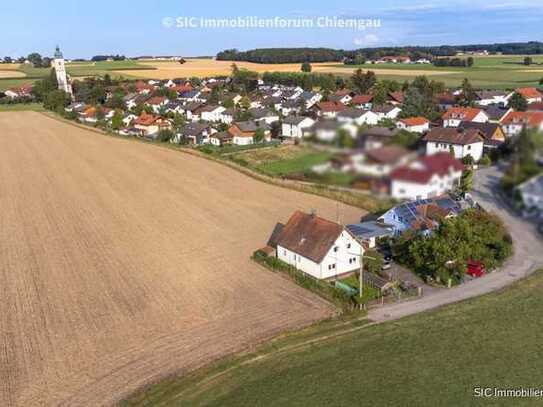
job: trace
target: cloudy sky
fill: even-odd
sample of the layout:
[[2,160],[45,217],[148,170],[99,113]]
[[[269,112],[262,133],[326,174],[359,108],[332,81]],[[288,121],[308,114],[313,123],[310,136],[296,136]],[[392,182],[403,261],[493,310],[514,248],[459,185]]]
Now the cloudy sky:
[[[177,0],[96,0],[82,4],[75,0],[54,0],[44,1],[21,0],[1,2],[0,55],[20,56],[36,51],[48,56],[58,43],[68,58],[89,57],[97,54],[154,55],[182,55],[186,56],[213,55],[226,48],[248,49],[260,47],[284,47],[319,46],[348,49],[373,46],[458,44],[542,40],[543,0],[449,0],[445,1],[403,0],[343,0],[322,2],[314,0],[277,0],[262,2],[251,0],[239,0],[204,2]],[[179,17],[234,18],[247,16],[288,19],[312,19],[317,25],[320,17],[337,17],[343,19],[379,19],[380,27],[357,30],[350,28],[317,27],[300,29],[268,28],[243,29],[237,28],[206,29],[201,27],[179,28],[175,19]]]

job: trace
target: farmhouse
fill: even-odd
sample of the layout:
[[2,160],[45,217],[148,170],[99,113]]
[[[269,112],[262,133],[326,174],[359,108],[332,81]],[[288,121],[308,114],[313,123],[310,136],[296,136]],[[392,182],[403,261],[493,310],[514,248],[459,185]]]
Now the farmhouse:
[[360,257],[364,254],[364,249],[348,230],[341,225],[324,219],[312,214],[306,214],[298,210],[292,216],[282,230],[277,238],[277,257],[281,260],[297,269],[318,279],[328,279],[337,277],[356,270],[360,267]]
[[431,155],[443,152],[454,152],[454,157],[460,160],[470,155],[476,163],[482,158],[483,154],[484,141],[485,139],[483,134],[479,129],[475,128],[464,129],[462,128],[434,128],[424,136],[423,140],[426,142],[426,151],[428,155]]
[[453,190],[459,185],[464,167],[462,163],[453,157],[448,152],[444,152],[422,157],[405,166],[397,168],[391,173],[390,178],[391,183],[390,188],[392,197],[401,200],[405,199],[410,200],[425,199],[441,195],[445,193]]
[[444,127],[458,127],[460,123],[466,121],[484,123],[488,122],[489,118],[485,112],[481,109],[476,108],[452,107],[445,112],[442,117]]
[[407,118],[399,120],[396,126],[400,129],[406,130],[410,132],[419,133],[423,133],[429,130],[430,125],[430,121],[423,117],[410,117],[412,118]]

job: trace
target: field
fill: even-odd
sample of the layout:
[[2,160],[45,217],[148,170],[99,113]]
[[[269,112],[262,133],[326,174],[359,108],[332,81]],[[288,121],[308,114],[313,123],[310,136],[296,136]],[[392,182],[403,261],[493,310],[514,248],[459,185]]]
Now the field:
[[[94,133],[33,112],[0,113],[0,205],[2,212],[0,219],[0,362],[0,399],[4,407],[48,405],[93,406],[112,404],[149,382],[171,374],[197,368],[228,353],[243,350],[282,331],[299,327],[335,313],[326,302],[292,283],[257,266],[248,258],[254,250],[264,244],[277,220],[285,222],[294,210],[315,208],[323,217],[336,218],[337,202],[261,183],[225,166],[180,152]],[[346,221],[356,221],[363,211],[339,204],[340,216]]]
[[40,112],[45,110],[42,104],[38,103],[33,103],[23,104],[20,103],[16,104],[0,104],[0,112],[4,112],[27,111],[35,111]]
[[472,397],[474,387],[523,388],[540,388],[543,380],[541,342],[543,300],[540,294],[543,289],[543,271],[531,278],[503,291],[427,313],[376,326],[346,324],[322,325],[259,348],[255,353],[228,360],[181,379],[169,379],[126,401],[125,406],[168,406],[172,405],[195,406],[332,406],[484,406],[541,405],[539,399],[485,399]]

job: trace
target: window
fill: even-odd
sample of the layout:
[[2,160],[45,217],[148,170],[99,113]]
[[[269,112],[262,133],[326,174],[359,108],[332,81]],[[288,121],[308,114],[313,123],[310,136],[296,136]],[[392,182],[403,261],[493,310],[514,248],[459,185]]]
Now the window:
[[330,264],[328,267],[329,270],[333,270],[336,269],[336,264]]
[[338,252],[339,248],[340,247],[335,246],[334,248],[334,252]]
[[347,248],[350,249],[351,247],[351,243],[349,243],[348,245],[347,243]]

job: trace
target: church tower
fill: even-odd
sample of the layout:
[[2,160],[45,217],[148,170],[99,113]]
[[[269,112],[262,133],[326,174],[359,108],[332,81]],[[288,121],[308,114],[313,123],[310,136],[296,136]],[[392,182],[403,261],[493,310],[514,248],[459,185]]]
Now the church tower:
[[64,57],[57,45],[56,50],[54,56],[53,65],[55,70],[59,89],[64,91],[70,95],[73,99],[73,92],[71,84],[69,83],[66,71]]

